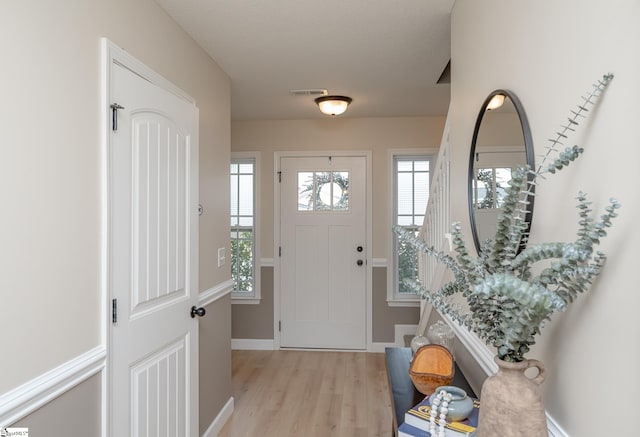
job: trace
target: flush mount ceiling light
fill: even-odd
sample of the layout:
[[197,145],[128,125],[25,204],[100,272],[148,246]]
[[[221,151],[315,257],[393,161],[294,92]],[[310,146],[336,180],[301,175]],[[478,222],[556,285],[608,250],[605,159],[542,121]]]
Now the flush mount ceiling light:
[[486,108],[488,110],[498,109],[499,108],[504,104],[505,96],[504,94],[495,94],[488,104]]
[[339,115],[345,112],[348,106],[352,102],[352,98],[345,96],[329,95],[319,97],[314,100],[318,106],[321,112],[327,115]]

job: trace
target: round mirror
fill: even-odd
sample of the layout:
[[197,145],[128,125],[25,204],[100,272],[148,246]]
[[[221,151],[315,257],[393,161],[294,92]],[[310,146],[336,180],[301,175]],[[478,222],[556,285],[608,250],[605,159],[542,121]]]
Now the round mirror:
[[[494,238],[498,219],[511,175],[512,170],[519,166],[526,165],[533,169],[535,164],[531,133],[524,109],[516,96],[508,90],[496,90],[489,95],[483,104],[476,121],[470,152],[468,190],[470,219],[474,243],[479,253],[485,240]],[[530,228],[533,209],[533,198],[530,198],[530,209],[525,219]]]

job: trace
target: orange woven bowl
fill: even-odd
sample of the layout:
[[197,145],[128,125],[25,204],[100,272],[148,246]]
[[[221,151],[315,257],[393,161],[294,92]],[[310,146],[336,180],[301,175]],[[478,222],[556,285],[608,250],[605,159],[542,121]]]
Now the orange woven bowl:
[[441,345],[431,344],[420,347],[416,352],[410,365],[409,374],[412,381],[418,391],[425,395],[433,393],[437,387],[445,385],[450,385],[453,381],[455,371],[454,360],[450,351]]

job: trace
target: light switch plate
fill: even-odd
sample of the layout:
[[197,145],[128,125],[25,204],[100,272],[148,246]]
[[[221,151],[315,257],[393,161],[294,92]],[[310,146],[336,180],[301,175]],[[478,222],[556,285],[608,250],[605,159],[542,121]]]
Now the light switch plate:
[[226,259],[226,251],[224,247],[220,248],[218,248],[218,267],[222,267],[225,263]]

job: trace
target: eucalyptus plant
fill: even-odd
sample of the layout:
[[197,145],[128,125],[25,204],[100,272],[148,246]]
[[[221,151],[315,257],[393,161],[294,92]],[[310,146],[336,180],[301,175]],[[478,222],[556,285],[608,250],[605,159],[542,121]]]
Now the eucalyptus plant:
[[[606,258],[604,253],[595,250],[616,216],[619,203],[613,197],[598,219],[593,218],[591,204],[584,193],[580,192],[577,197],[578,219],[579,228],[574,242],[551,242],[523,247],[522,242],[527,240],[528,225],[525,221],[537,181],[568,166],[580,156],[584,149],[577,146],[562,148],[569,136],[612,79],[614,75],[608,74],[594,84],[592,91],[583,97],[583,101],[550,143],[539,167],[535,170],[522,165],[513,171],[499,218],[495,238],[485,241],[479,255],[475,257],[469,253],[459,222],[451,226],[456,255],[451,256],[428,246],[413,233],[394,226],[400,238],[444,264],[452,271],[454,279],[435,291],[428,290],[416,280],[405,279],[405,284],[439,310],[475,333],[488,344],[494,346],[500,359],[511,362],[520,362],[535,342],[535,337],[554,312],[563,312],[579,293],[585,292],[601,270]],[[461,294],[468,302],[468,310],[452,302],[451,296]],[[533,266],[541,261],[542,265],[534,270]]]

